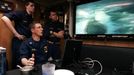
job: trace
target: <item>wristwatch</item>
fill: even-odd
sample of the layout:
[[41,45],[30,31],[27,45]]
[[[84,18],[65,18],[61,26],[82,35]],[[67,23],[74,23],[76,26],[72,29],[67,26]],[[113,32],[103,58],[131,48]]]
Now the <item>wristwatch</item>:
[[53,34],[53,31],[50,31],[50,34]]

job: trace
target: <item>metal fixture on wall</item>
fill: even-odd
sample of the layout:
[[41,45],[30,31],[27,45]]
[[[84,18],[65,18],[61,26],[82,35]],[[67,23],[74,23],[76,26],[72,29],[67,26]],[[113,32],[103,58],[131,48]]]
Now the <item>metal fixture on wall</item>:
[[3,12],[9,12],[13,10],[14,10],[14,4],[12,2],[4,1],[0,1],[0,11]]

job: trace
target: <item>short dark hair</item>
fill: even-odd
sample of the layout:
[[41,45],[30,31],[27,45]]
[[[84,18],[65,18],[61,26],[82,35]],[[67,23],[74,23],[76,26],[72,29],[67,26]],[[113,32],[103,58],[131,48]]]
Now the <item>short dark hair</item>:
[[28,4],[31,3],[36,3],[32,0],[26,0],[25,3],[26,6],[30,5]]
[[55,12],[58,16],[57,10],[55,9],[50,9],[49,12],[48,16],[49,15],[50,17],[51,12]]
[[45,20],[48,21],[50,20],[49,15],[50,17],[51,12],[56,12],[57,16],[58,15],[57,11],[58,13],[57,9],[53,8],[47,8],[45,11],[46,16],[45,14]]
[[35,21],[31,23],[29,27],[31,29],[33,29],[37,23],[41,23],[37,21]]

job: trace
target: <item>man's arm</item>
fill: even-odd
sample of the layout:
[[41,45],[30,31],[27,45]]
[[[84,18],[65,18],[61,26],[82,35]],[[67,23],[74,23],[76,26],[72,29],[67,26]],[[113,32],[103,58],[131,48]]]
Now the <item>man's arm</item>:
[[57,29],[58,29],[58,32],[53,31],[52,34],[57,37],[60,38],[64,38],[64,24],[59,22],[59,25]]
[[8,17],[4,16],[1,18],[6,25],[11,31],[15,36],[16,37],[21,40],[24,40],[25,36],[24,35],[20,35],[15,29],[13,26],[12,22],[11,21]]
[[[22,65],[26,66],[30,66],[34,65],[34,61],[35,59],[34,60],[35,55],[34,54],[30,55],[32,54],[28,54],[30,53],[29,50],[29,42],[27,40],[25,41],[21,44],[19,51],[20,55],[19,58],[20,56],[19,61],[20,61]],[[32,57],[29,57],[30,56]]]
[[64,38],[64,30],[62,30],[58,32],[52,32],[52,34],[59,38]]

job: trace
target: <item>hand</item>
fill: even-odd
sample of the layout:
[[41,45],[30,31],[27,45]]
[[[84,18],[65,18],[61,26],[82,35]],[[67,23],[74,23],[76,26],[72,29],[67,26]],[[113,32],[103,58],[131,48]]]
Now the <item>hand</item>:
[[36,55],[32,54],[32,57],[28,59],[27,64],[29,66],[33,66],[34,64],[34,59],[35,61],[34,56]]
[[32,54],[32,57],[28,59],[27,58],[23,58],[21,59],[21,63],[25,66],[33,66],[35,62],[34,63],[35,58],[34,60],[34,54]]
[[23,35],[17,34],[14,36],[16,37],[20,40],[25,40],[27,38]]
[[27,66],[33,66],[34,64],[34,58],[29,58],[27,62]]
[[34,64],[34,58],[28,58],[30,59],[24,58],[23,59],[22,57],[21,62],[24,66],[33,66]]

